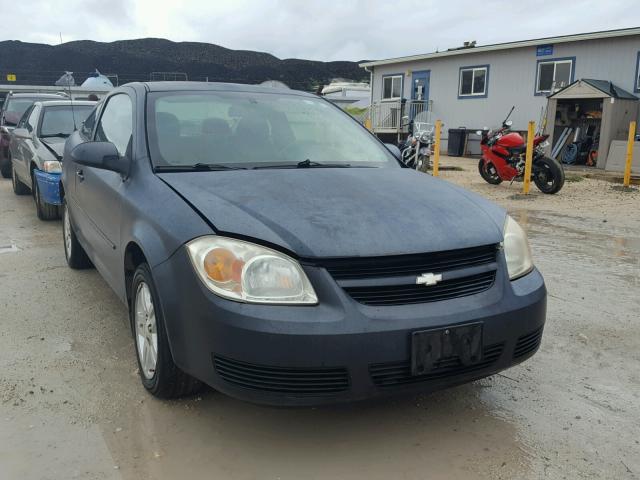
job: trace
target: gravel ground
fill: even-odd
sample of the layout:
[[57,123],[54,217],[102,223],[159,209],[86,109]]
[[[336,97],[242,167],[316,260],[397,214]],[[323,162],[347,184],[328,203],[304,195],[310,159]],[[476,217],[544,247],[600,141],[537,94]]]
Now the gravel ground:
[[0,479],[174,479],[189,473],[192,478],[273,479],[368,478],[496,479],[579,478],[640,479],[640,321],[640,193],[616,191],[610,183],[589,179],[569,182],[557,196],[543,196],[534,187],[528,199],[513,198],[521,189],[521,184],[489,186],[478,176],[475,160],[444,158],[443,165],[463,167],[464,171],[442,171],[442,178],[477,192],[505,206],[529,232],[536,262],[546,279],[549,292],[548,319],[540,352],[527,362],[488,379],[430,395],[319,409],[278,409],[249,405],[210,391],[181,401],[159,401],[146,394],[139,383],[125,309],[95,271],[71,271],[65,265],[59,222],[38,222],[31,198],[13,196],[9,181],[0,181]]

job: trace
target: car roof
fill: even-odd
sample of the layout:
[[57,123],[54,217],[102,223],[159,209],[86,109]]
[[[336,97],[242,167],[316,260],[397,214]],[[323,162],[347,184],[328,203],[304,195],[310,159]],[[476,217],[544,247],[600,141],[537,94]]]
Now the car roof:
[[65,94],[61,93],[41,93],[34,92],[30,93],[11,93],[7,97],[16,98],[32,98],[36,99],[53,98],[51,99],[69,98]]
[[276,93],[286,95],[292,95],[315,96],[309,93],[297,90],[281,89],[272,87],[256,85],[231,83],[213,82],[174,81],[173,81],[167,81],[163,82],[140,82],[128,83],[124,85],[134,88],[140,88],[141,87],[150,92],[173,91],[229,91],[244,92],[267,93]]
[[67,100],[48,100],[44,101],[37,101],[33,103],[39,104],[45,107],[50,106],[71,106],[69,105],[78,106],[94,106],[99,102],[93,101],[79,101],[73,100],[75,101]]

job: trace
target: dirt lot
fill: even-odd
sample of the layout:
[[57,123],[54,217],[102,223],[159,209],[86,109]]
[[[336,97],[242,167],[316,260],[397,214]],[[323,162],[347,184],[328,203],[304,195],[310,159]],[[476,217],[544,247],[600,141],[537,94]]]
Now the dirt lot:
[[44,223],[37,220],[31,197],[14,197],[9,181],[0,181],[0,479],[176,479],[191,473],[191,478],[276,479],[365,478],[369,479],[460,478],[585,478],[640,479],[640,194],[615,191],[610,183],[591,179],[569,182],[558,196],[543,196],[534,189],[530,199],[511,199],[522,185],[487,186],[478,176],[475,161],[443,158],[443,164],[462,166],[466,171],[442,171],[442,178],[463,185],[505,206],[529,232],[536,262],[546,279],[549,292],[547,327],[540,352],[527,362],[491,378],[431,395],[320,409],[278,409],[249,405],[210,391],[183,401],[157,401],[144,392],[137,379],[134,349],[123,306],[95,271],[72,271],[65,266],[59,222]]

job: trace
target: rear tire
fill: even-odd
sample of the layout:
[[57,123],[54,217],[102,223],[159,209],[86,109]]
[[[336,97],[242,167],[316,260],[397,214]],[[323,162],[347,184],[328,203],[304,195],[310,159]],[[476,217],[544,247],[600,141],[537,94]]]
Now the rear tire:
[[478,166],[479,172],[482,178],[488,183],[493,185],[497,185],[503,182],[499,175],[494,165],[490,162],[485,163],[484,159],[480,159]]
[[130,295],[129,313],[133,332],[140,377],[144,388],[157,398],[175,398],[193,394],[199,391],[202,387],[202,383],[179,369],[174,362],[169,346],[165,324],[159,300],[150,269],[146,263],[142,263],[137,268],[133,276]]
[[7,179],[12,177],[12,165],[11,160],[8,154],[8,152],[5,152],[4,158],[0,159],[0,173],[2,177]]
[[564,184],[565,178],[564,170],[561,164],[556,160],[545,156],[538,159],[534,165],[533,180],[537,187],[545,194],[554,194],[561,190]]
[[73,269],[86,269],[93,266],[85,251],[78,241],[72,226],[67,204],[65,199],[63,202],[63,241],[66,260],[69,267]]
[[59,218],[59,211],[58,206],[47,203],[43,201],[38,183],[34,175],[33,184],[34,200],[36,205],[36,209],[37,215],[40,220],[46,221],[55,220]]
[[24,183],[19,180],[13,167],[10,159],[9,159],[11,171],[10,173],[12,181],[13,192],[17,195],[26,195],[30,193],[29,189]]

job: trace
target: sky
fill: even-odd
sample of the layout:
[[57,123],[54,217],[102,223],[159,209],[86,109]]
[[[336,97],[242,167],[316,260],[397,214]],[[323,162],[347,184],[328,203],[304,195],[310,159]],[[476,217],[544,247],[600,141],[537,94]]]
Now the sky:
[[291,0],[60,0],[0,0],[0,9],[3,19],[0,29],[0,39],[52,44],[74,40],[110,41],[149,37],[167,38],[174,41],[193,41],[214,43],[228,48],[268,52],[280,58],[301,58],[326,61],[376,59],[430,52],[460,46],[465,41],[477,40],[478,45],[543,37],[640,26],[640,11],[636,0],[581,1],[577,0],[498,1],[492,0],[458,1],[405,0],[385,1],[345,0],[341,1]]

